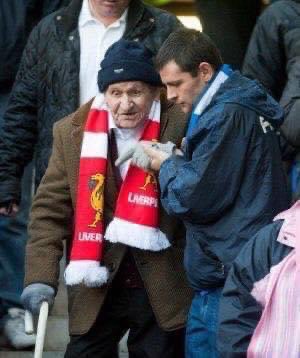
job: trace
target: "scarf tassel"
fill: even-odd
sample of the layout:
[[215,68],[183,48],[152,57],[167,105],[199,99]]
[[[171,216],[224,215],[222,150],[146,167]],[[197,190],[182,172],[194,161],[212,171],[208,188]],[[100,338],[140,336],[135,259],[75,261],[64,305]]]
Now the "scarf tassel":
[[105,239],[113,243],[121,243],[133,247],[144,250],[156,251],[160,251],[166,249],[170,247],[170,243],[165,234],[157,228],[151,227],[130,222],[115,217],[112,221],[107,228],[105,235]]
[[80,284],[84,284],[88,287],[99,287],[106,283],[109,275],[108,270],[105,266],[100,266],[99,261],[87,260],[75,260],[70,262],[66,269],[64,274],[65,276],[65,280],[66,284],[71,286]]

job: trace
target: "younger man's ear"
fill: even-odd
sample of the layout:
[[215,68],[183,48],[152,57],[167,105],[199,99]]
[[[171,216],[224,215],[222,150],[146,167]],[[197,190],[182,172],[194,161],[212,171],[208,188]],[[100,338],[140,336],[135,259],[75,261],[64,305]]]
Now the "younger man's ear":
[[209,63],[205,62],[201,62],[199,65],[199,72],[201,76],[201,79],[206,83],[210,81],[213,76],[214,72],[215,72],[213,68]]

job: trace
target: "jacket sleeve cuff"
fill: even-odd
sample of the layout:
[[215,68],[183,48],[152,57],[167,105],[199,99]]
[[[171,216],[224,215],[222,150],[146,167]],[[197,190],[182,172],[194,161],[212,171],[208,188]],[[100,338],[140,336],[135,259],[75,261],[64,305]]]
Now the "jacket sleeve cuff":
[[0,204],[2,203],[15,202],[19,204],[21,200],[21,185],[20,181],[15,181],[12,183],[5,183],[5,182],[0,184]]

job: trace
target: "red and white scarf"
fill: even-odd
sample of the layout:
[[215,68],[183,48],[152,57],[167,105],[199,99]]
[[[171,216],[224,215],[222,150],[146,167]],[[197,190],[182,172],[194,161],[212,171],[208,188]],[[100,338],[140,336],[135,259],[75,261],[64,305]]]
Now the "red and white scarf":
[[263,305],[263,312],[260,320],[254,332],[249,345],[247,353],[247,358],[269,358],[300,357],[300,200],[289,209],[276,216],[274,220],[284,219],[284,221],[276,241],[294,248],[286,258],[271,269],[269,276],[254,289],[252,294]]
[[[95,287],[103,285],[108,279],[108,271],[105,266],[101,266],[104,238],[114,243],[121,243],[145,250],[158,251],[168,248],[170,244],[166,236],[158,227],[159,211],[159,189],[155,177],[139,168],[130,165],[120,190],[113,219],[105,231],[103,219],[105,207],[104,198],[104,189],[106,176],[108,145],[109,121],[111,114],[107,108],[102,94],[98,94],[92,104],[84,129],[80,160],[75,217],[75,225],[70,260],[65,272],[66,285],[73,285],[82,283],[89,287]],[[159,139],[160,127],[160,102],[154,100],[140,140],[155,141]]]

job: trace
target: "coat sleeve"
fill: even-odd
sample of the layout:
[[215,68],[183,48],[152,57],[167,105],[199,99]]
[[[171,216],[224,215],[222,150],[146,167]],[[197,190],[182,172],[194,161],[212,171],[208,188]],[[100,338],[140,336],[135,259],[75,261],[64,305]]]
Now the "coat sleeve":
[[[300,145],[300,122],[299,118],[300,108],[300,87],[299,83],[300,73],[300,63],[299,59],[300,53],[300,41],[299,37],[294,39],[293,46],[295,48],[289,48],[287,51],[289,58],[287,62],[286,69],[287,74],[288,72],[288,78],[281,98],[280,103],[283,107],[285,111],[285,118],[284,122],[281,127],[281,131],[289,143],[295,147],[299,149]],[[300,28],[297,33],[300,37]]]
[[280,8],[281,4],[275,4],[267,8],[259,18],[252,34],[245,57],[243,67],[243,74],[251,78],[256,79],[262,83],[269,92],[278,100],[280,99],[283,87],[286,81],[285,70],[285,56],[284,45],[282,39],[282,21],[280,17],[281,13]]
[[[277,222],[267,226],[259,231],[244,247],[234,262],[227,278],[220,301],[219,314],[218,347],[221,358],[231,358],[246,357],[247,350],[253,333],[258,323],[262,313],[262,306],[252,295],[253,290],[255,283],[267,281],[272,264],[272,258],[273,244],[276,240],[281,224]],[[264,298],[264,292],[256,288],[256,295]],[[257,287],[266,287],[264,285]]]
[[[189,222],[200,224],[215,220],[220,217],[223,213],[234,201],[239,190],[243,174],[249,141],[251,136],[250,129],[242,125],[247,112],[242,110],[237,112],[236,108],[227,112],[218,124],[207,130],[203,128],[192,140],[196,143],[191,156],[173,156],[164,162],[160,170],[159,177],[162,204],[169,215],[173,215]],[[247,122],[252,123],[249,117]]]
[[53,287],[57,287],[59,272],[59,262],[63,253],[63,239],[70,240],[72,232],[72,222],[73,212],[69,186],[65,166],[65,160],[62,148],[62,142],[58,126],[54,125],[54,139],[53,150],[48,167],[35,196],[32,207],[29,226],[29,241],[26,248],[25,281],[25,285],[32,283],[38,282],[47,284]]
[[6,113],[4,116],[4,123],[1,129],[0,152],[0,203],[4,202],[13,201],[20,202],[20,196],[21,180],[24,168],[31,160],[33,156],[34,148],[37,138],[37,63],[38,59],[37,52],[37,46],[39,34],[36,27],[30,36],[23,54],[18,73],[12,91]]

